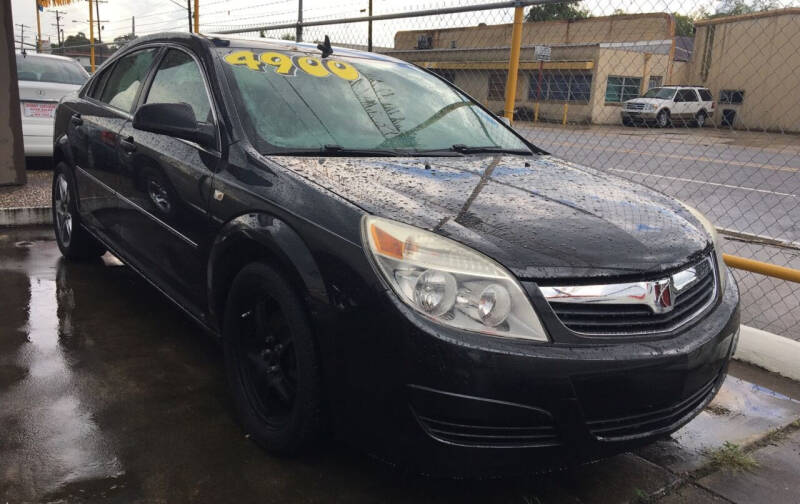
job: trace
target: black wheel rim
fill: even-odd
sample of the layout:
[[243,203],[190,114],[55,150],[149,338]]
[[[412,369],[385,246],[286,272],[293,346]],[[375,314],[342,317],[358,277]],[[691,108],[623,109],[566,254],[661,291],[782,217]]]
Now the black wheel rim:
[[72,232],[72,218],[70,206],[70,193],[68,183],[66,178],[63,174],[59,173],[56,178],[54,186],[53,203],[55,214],[55,220],[56,230],[59,239],[64,246],[69,246]]
[[297,365],[293,338],[291,330],[277,302],[262,292],[255,295],[251,301],[242,303],[243,309],[239,311],[240,315],[238,356],[241,366],[243,386],[250,404],[268,425],[275,428],[281,427],[289,421],[294,405],[297,388]]

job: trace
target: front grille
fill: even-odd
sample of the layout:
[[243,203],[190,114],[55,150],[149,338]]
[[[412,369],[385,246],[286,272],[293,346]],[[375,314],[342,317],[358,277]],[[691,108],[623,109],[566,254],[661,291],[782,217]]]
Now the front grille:
[[462,445],[493,447],[539,447],[556,446],[560,443],[554,425],[507,426],[471,425],[434,419],[429,417],[417,416],[418,420],[425,430],[433,437],[446,442]]
[[560,302],[553,300],[549,301],[551,307],[560,321],[569,329],[580,334],[603,336],[617,336],[658,333],[671,331],[702,315],[711,305],[716,295],[716,277],[712,260],[708,258],[692,266],[697,269],[697,281],[675,295],[671,311],[656,313],[646,304],[615,304]]
[[646,104],[642,103],[627,103],[626,105],[626,109],[629,110],[643,110]]
[[645,436],[664,429],[668,429],[684,420],[708,400],[714,389],[716,378],[690,396],[671,406],[653,411],[620,417],[600,419],[587,419],[587,425],[591,433],[598,439],[612,441]]

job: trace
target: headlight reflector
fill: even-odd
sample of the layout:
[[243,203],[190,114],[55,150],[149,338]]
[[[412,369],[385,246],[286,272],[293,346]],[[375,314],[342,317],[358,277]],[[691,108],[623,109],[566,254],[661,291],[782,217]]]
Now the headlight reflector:
[[402,301],[420,313],[441,324],[460,329],[493,335],[542,341],[547,341],[547,336],[524,291],[517,280],[503,267],[491,259],[457,242],[428,231],[382,218],[367,216],[362,221],[362,241],[382,276]]

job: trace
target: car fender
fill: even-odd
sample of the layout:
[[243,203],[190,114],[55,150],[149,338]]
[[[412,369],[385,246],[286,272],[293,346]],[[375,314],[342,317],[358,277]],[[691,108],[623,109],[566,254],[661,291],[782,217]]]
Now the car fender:
[[53,151],[54,165],[61,161],[66,162],[72,169],[75,165],[74,160],[67,136],[64,132],[62,134],[54,139],[54,147]]
[[236,217],[224,224],[213,241],[209,254],[207,274],[207,280],[210,314],[215,321],[219,321],[221,316],[217,301],[220,294],[219,289],[224,288],[227,283],[218,281],[226,276],[223,272],[226,266],[220,262],[231,252],[236,252],[231,248],[247,243],[254,244],[264,249],[269,259],[274,261],[293,279],[299,281],[304,294],[310,297],[312,301],[327,303],[327,291],[319,268],[309,248],[297,232],[283,220],[264,212],[251,212]]

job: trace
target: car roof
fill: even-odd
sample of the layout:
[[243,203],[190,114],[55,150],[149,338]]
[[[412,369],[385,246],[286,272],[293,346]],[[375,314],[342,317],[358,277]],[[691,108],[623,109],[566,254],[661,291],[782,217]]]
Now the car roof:
[[[37,53],[33,51],[25,51],[24,57],[31,57],[31,56],[39,58],[45,58],[57,60],[73,62],[78,63],[74,58],[64,56],[42,53]],[[24,55],[21,51],[18,50],[14,52],[17,55]]]
[[[191,34],[184,32],[163,32],[140,37],[130,42],[124,47],[133,47],[146,43],[170,42],[181,41],[188,42],[192,41],[203,40],[216,47],[234,47],[273,50],[312,52],[319,52],[316,42],[297,42],[290,40],[263,38],[255,36],[253,38],[211,33],[197,34]],[[344,56],[401,63],[407,62],[386,55],[338,46],[332,41],[333,54]]]
[[685,85],[662,85],[664,86],[659,86],[657,87],[664,88],[685,89],[707,89],[707,88],[703,86]]

